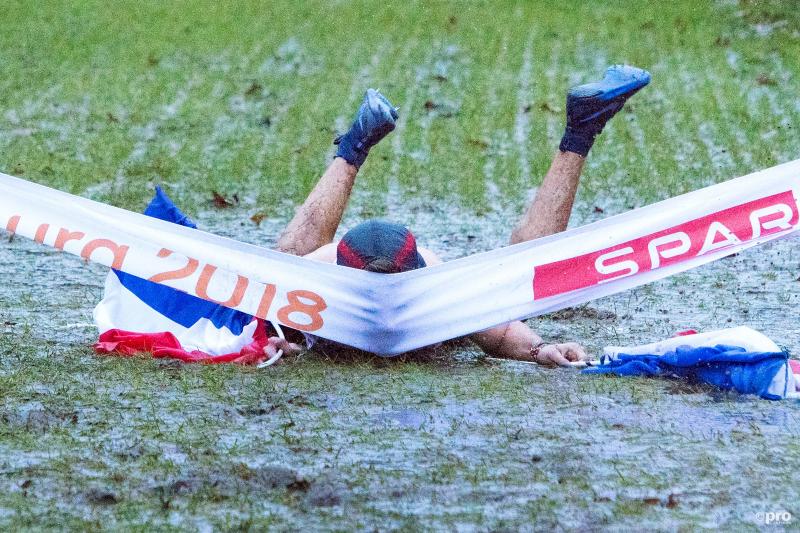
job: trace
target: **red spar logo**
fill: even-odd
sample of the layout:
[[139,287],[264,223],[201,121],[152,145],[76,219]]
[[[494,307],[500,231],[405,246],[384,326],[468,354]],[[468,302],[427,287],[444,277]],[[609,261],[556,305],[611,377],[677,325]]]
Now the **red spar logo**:
[[579,256],[535,267],[533,283],[534,296],[538,299],[556,295],[634,275],[640,272],[659,268],[765,236],[790,229],[798,224],[797,202],[791,190],[723,210],[667,229],[607,248]]

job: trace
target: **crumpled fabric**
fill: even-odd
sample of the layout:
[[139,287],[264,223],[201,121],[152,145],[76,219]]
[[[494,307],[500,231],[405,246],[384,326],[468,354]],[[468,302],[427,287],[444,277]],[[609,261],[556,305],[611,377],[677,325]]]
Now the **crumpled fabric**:
[[243,347],[240,351],[221,355],[211,355],[198,350],[186,351],[175,336],[170,332],[152,333],[141,333],[112,329],[101,334],[98,341],[93,346],[96,353],[106,355],[131,356],[139,354],[150,353],[155,358],[170,358],[189,363],[199,363],[210,364],[233,363],[247,365],[256,365],[262,363],[269,357],[263,352],[268,340],[264,327],[258,327],[252,343]]
[[647,354],[639,355],[619,354],[616,358],[596,367],[585,369],[584,374],[612,374],[620,376],[640,376],[667,377],[685,379],[691,382],[709,384],[724,390],[731,390],[744,394],[753,394],[768,400],[779,400],[784,397],[768,392],[771,383],[778,371],[788,371],[788,354],[781,352],[749,352],[740,347],[719,344],[711,347],[699,347],[681,346],[662,355]]

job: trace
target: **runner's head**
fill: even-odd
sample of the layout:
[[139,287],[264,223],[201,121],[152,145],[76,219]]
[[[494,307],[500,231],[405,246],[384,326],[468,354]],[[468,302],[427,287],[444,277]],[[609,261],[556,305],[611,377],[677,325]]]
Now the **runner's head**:
[[337,248],[337,264],[368,271],[383,273],[397,273],[420,268],[426,266],[425,261],[418,252],[415,239],[412,233],[404,226],[380,220],[368,220],[348,231],[341,240]]

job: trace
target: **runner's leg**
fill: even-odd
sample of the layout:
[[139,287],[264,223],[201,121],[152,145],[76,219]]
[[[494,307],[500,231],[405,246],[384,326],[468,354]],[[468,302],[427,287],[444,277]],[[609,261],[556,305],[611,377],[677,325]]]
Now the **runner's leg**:
[[[565,133],[557,153],[532,203],[512,233],[510,243],[515,244],[563,231],[567,226],[585,159],[597,135],[601,132],[607,121],[621,109],[627,99],[649,82],[650,74],[634,67],[614,66],[609,68],[601,81],[572,88],[567,95],[567,124]],[[542,339],[519,320],[475,334],[473,338],[486,353],[494,356],[533,361],[545,364],[566,364],[570,361],[586,360],[587,356],[583,348],[574,343],[541,345]]]
[[356,166],[350,164],[338,156],[330,165],[282,234],[278,240],[277,249],[294,255],[305,255],[332,241],[350,196],[358,170]]
[[[512,233],[511,244],[515,244],[562,231],[566,228],[585,158],[571,151],[560,151],[555,157],[547,174],[532,203]],[[471,337],[486,354],[496,357],[533,361],[542,364],[565,364],[587,358],[585,351],[575,343],[542,345],[542,338],[521,321],[515,321],[471,335]]]
[[395,122],[398,117],[397,111],[385,97],[373,89],[368,89],[350,130],[335,141],[338,146],[337,156],[328,168],[282,234],[277,243],[278,250],[295,255],[306,255],[331,242],[340,223],[352,190],[357,172],[366,159],[370,149],[395,128]]
[[565,151],[559,151],[556,155],[533,201],[513,231],[510,240],[510,244],[516,244],[563,231],[567,227],[585,158],[573,152]]
[[515,244],[563,231],[567,227],[585,158],[592,146],[596,136],[601,133],[605,125],[623,106],[627,99],[649,83],[651,74],[641,69],[623,65],[616,65],[608,68],[602,80],[571,88],[567,96],[567,121],[565,133],[560,145],[560,151],[555,157],[547,174],[532,203],[512,233],[510,243]]

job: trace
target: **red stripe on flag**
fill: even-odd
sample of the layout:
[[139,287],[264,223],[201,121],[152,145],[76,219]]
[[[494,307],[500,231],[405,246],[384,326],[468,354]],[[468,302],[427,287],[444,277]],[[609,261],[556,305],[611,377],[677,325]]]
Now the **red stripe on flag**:
[[144,353],[149,353],[155,358],[168,358],[180,360],[189,363],[217,364],[226,363],[233,363],[251,365],[259,364],[267,359],[264,350],[268,342],[264,321],[259,320],[251,343],[244,347],[240,351],[216,356],[197,350],[189,352],[184,349],[178,340],[173,334],[168,332],[152,333],[139,333],[115,329],[109,330],[101,334],[98,341],[93,347],[96,353],[105,355],[128,356]]

